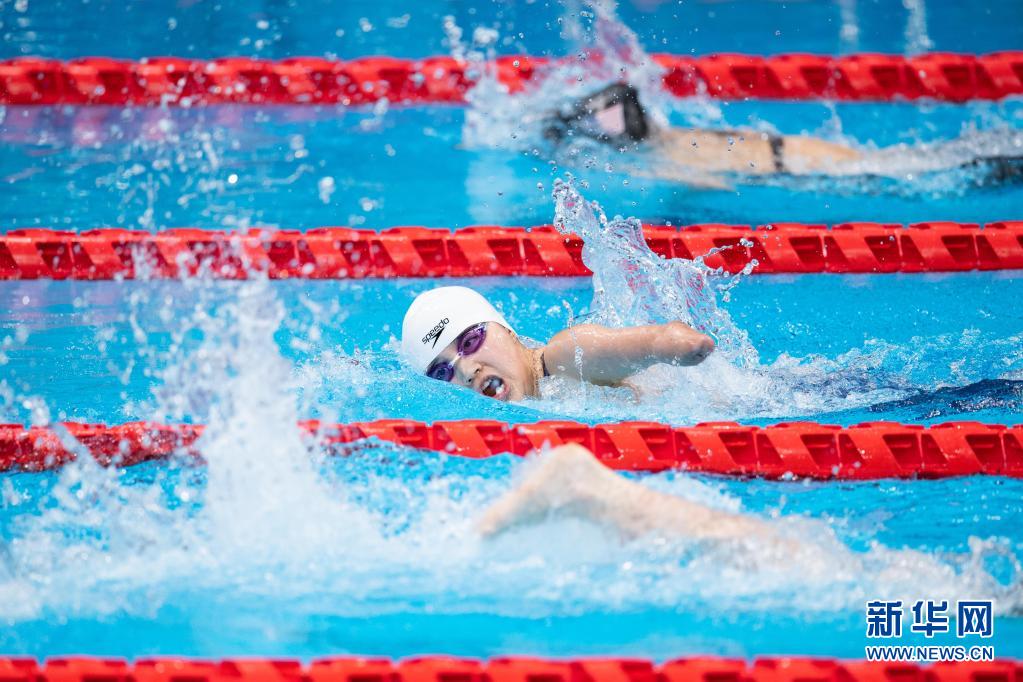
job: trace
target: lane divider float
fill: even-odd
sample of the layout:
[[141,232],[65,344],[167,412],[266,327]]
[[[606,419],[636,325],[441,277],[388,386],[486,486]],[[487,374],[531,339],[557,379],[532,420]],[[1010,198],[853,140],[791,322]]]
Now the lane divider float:
[[[531,228],[478,226],[453,231],[420,227],[394,227],[380,232],[337,227],[317,228],[305,232],[259,228],[240,233],[187,228],[168,229],[157,233],[113,228],[77,232],[35,228],[12,230],[0,236],[0,279],[89,279],[177,278],[201,274],[218,279],[243,279],[258,271],[272,278],[344,279],[353,278],[512,276],[590,276],[582,258],[583,241],[575,235],[563,235],[549,225]],[[644,226],[649,247],[665,258],[704,258],[705,265],[735,274],[755,259],[754,273],[894,273],[1023,269],[1023,221],[1005,221],[977,224],[936,221],[908,225],[865,222],[841,223],[830,228],[820,224],[782,223],[761,226],[710,224],[682,226]]]
[[659,664],[649,660],[634,658],[595,657],[570,660],[553,660],[528,657],[504,657],[481,660],[429,655],[395,662],[384,658],[327,658],[305,663],[289,659],[229,659],[215,662],[172,657],[140,659],[131,664],[122,659],[77,657],[49,659],[43,665],[26,658],[0,658],[0,679],[9,682],[452,682],[697,682],[1016,682],[1023,673],[1023,662],[1007,659],[990,662],[944,662],[925,666],[909,663],[854,661],[819,658],[759,658],[748,664],[745,660],[704,656],[672,660]]
[[[273,62],[235,56],[204,61],[174,57],[152,57],[137,62],[90,56],[65,62],[31,56],[0,61],[0,104],[33,105],[107,105],[114,106],[169,105],[192,106],[226,104],[368,104],[382,100],[411,104],[464,102],[464,93],[474,85],[474,66],[445,55],[413,60],[379,56],[340,61],[301,56]],[[656,54],[651,57],[662,69],[664,88],[677,97],[705,95],[728,100],[758,99],[880,101],[925,99],[943,101],[993,100],[1023,94],[1023,51],[1003,51],[983,55],[932,53],[912,57],[867,53],[835,57],[805,54],[784,54],[766,57],[738,54],[695,56]],[[491,63],[498,77],[512,92],[521,90],[550,59],[525,56],[502,56]]]
[[[526,424],[510,424],[489,420],[438,421],[431,424],[399,418],[348,424],[324,424],[314,420],[297,425],[312,445],[344,453],[346,445],[371,439],[463,457],[481,458],[504,454],[524,455],[545,446],[576,442],[588,447],[606,466],[621,470],[654,472],[672,469],[775,479],[792,477],[822,479],[934,478],[980,474],[1023,477],[1023,424],[1011,426],[956,421],[928,427],[887,422],[870,422],[847,427],[806,422],[781,423],[765,427],[743,425],[733,422],[709,422],[680,428],[648,421],[590,425],[569,421],[544,421]],[[75,459],[57,432],[63,428],[101,464],[125,466],[176,455],[199,456],[197,439],[204,433],[202,425],[173,425],[135,422],[112,426],[65,422],[57,429],[0,424],[0,471],[54,469]]]

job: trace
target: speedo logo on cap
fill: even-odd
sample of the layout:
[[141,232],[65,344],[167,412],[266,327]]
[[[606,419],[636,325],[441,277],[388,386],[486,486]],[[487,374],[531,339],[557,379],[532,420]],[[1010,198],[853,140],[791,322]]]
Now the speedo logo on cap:
[[434,326],[422,339],[422,344],[427,345],[432,339],[433,343],[431,347],[435,347],[441,334],[449,323],[449,318],[444,318]]

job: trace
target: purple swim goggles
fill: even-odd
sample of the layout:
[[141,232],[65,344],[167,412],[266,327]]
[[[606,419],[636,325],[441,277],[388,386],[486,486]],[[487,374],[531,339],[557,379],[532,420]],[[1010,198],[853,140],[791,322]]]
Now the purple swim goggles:
[[486,339],[486,322],[465,329],[455,340],[456,356],[452,361],[438,359],[433,362],[426,371],[428,377],[448,383],[453,377],[455,372],[454,362],[460,357],[472,355],[478,351]]

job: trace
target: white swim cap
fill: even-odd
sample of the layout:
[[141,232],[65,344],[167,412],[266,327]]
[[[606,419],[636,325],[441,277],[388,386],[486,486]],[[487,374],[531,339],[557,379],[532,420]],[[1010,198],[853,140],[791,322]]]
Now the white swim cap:
[[469,327],[485,322],[496,322],[511,330],[510,326],[503,316],[479,293],[467,287],[447,286],[430,290],[419,294],[410,306],[404,317],[402,328],[402,352],[408,362],[418,371],[425,372],[433,361],[449,343]]

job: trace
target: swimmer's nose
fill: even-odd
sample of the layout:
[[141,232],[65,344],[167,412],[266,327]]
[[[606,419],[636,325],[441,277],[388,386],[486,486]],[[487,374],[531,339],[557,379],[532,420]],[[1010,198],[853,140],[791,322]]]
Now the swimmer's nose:
[[482,366],[468,357],[462,356],[455,361],[456,378],[461,385],[472,387],[474,378],[480,373]]

